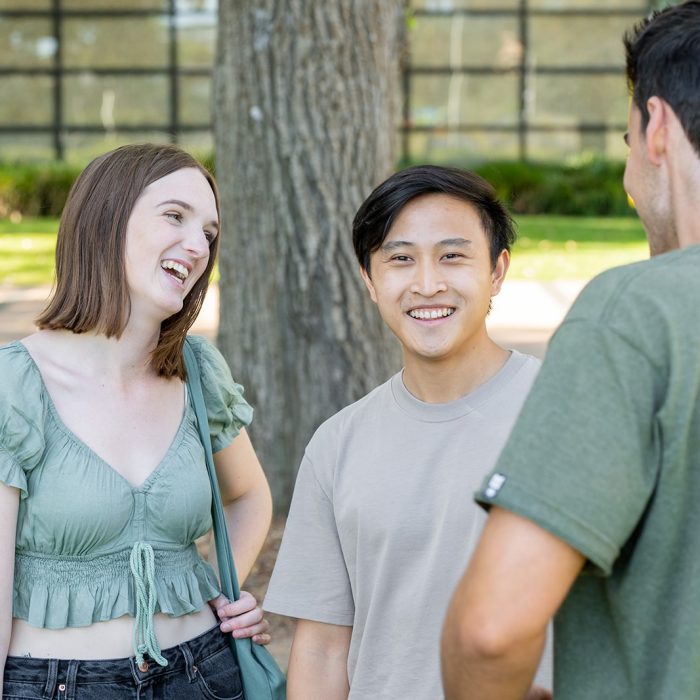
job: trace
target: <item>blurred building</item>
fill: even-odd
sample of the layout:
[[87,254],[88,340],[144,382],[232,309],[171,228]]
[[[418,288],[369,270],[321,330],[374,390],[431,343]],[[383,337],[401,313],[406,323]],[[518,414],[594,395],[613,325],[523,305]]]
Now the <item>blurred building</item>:
[[[407,23],[408,48],[403,78],[404,107],[399,135],[403,159],[466,163],[497,158],[557,159],[593,154],[622,159],[628,97],[624,81],[621,34],[658,3],[648,0],[411,0]],[[172,140],[200,154],[211,151],[211,73],[216,47],[216,0],[0,0],[0,160],[58,158],[81,162],[109,148],[132,141]]]

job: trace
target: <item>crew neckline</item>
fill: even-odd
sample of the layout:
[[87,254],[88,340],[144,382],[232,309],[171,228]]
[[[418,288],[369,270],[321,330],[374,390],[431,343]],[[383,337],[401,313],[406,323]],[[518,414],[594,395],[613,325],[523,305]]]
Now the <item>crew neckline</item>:
[[409,392],[403,381],[403,369],[393,376],[390,380],[390,386],[393,398],[400,409],[414,419],[426,422],[445,422],[458,419],[477,409],[494,396],[528,361],[531,357],[512,349],[510,356],[498,372],[467,395],[453,401],[445,403],[429,403],[419,399]]

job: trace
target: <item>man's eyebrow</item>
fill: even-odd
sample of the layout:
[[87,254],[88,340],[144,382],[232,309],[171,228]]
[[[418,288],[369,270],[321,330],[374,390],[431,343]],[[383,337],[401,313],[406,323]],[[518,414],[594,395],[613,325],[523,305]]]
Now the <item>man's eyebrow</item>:
[[395,240],[383,244],[380,249],[386,252],[400,248],[411,247],[415,247],[414,243],[407,241]]
[[[436,247],[471,247],[473,244],[471,240],[462,238],[450,238],[439,241],[436,245]],[[380,248],[382,251],[387,252],[400,248],[410,248],[415,247],[415,243],[408,241],[396,240],[384,243]]]
[[[185,201],[176,199],[170,199],[164,201],[157,205],[159,207],[170,204],[174,204],[179,206],[187,211],[191,212],[193,211],[193,207]],[[217,220],[213,220],[207,225],[215,227],[218,232],[219,229],[219,224]]]
[[472,241],[468,239],[460,238],[450,238],[448,239],[444,239],[438,242],[437,246],[444,247],[461,246],[472,247]]

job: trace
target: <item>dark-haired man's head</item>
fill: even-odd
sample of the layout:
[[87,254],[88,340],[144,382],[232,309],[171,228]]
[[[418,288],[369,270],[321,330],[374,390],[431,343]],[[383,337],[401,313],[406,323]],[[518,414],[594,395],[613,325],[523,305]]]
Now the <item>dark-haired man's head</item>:
[[416,166],[395,174],[376,188],[359,209],[353,224],[353,239],[364,282],[384,321],[401,342],[406,370],[428,363],[434,370],[438,365],[454,372],[456,364],[477,357],[492,357],[495,346],[488,337],[485,324],[492,297],[498,294],[509,265],[509,249],[515,237],[512,221],[507,211],[496,198],[492,187],[480,177],[457,169],[432,166]]
[[687,224],[697,218],[694,213],[697,189],[700,184],[700,0],[691,1],[654,12],[625,35],[627,80],[632,97],[630,106],[626,139],[629,149],[624,179],[625,189],[633,199],[649,240],[651,254],[655,255],[670,251],[695,240],[695,234]]
[[641,128],[645,130],[649,120],[648,100],[655,96],[664,100],[674,111],[695,151],[700,155],[700,0],[690,0],[684,3],[654,12],[625,35],[624,42],[626,53],[626,74],[633,101],[641,114]]
[[492,186],[484,179],[473,173],[454,168],[430,165],[419,165],[395,173],[377,187],[359,208],[353,223],[353,245],[361,267],[370,273],[370,255],[382,245],[400,211],[411,201],[419,197],[432,194],[442,194],[462,201],[476,210],[488,239],[492,263],[494,266],[502,249],[509,252],[516,235],[512,220],[508,212],[498,199]]

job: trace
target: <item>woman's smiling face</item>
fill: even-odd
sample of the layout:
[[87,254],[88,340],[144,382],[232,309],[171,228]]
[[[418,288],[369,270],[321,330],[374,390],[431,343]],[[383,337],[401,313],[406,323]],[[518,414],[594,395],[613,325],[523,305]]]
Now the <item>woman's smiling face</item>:
[[219,224],[215,195],[204,176],[197,168],[183,168],[153,182],[147,186],[137,201],[127,223],[125,265],[131,304],[131,317],[140,313],[159,322],[181,310],[185,297],[206,269],[209,259],[211,242],[218,234]]

